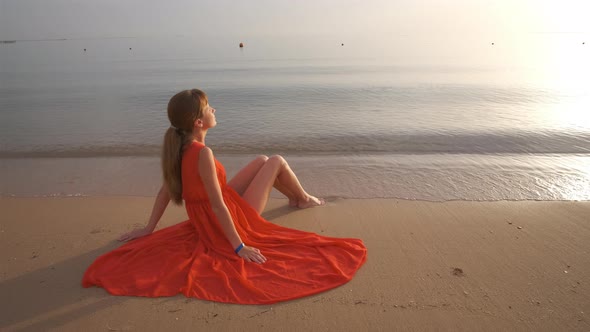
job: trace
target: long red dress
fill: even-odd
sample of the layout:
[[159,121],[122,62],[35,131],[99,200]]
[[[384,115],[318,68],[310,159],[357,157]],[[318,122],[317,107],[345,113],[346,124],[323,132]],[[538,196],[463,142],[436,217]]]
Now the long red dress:
[[268,260],[262,264],[247,262],[237,255],[225,235],[213,211],[198,171],[199,152],[205,145],[195,142],[183,153],[182,168],[183,194],[187,213],[190,219],[130,242],[98,258],[86,271],[82,281],[84,287],[101,286],[114,295],[143,296],[149,297],[172,296],[182,292],[185,296],[221,302],[247,304],[267,304],[299,298],[331,289],[348,282],[365,261],[367,251],[361,240],[326,237],[312,233],[286,228],[266,221],[226,183],[225,171],[221,163],[215,160],[217,174],[224,201],[231,215],[238,233],[245,244],[258,248]]

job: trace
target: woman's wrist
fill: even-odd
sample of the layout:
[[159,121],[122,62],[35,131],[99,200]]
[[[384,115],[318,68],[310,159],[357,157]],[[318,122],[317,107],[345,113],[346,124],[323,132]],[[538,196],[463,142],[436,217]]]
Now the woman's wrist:
[[237,254],[242,250],[245,245],[243,242],[239,244],[234,250],[235,253]]

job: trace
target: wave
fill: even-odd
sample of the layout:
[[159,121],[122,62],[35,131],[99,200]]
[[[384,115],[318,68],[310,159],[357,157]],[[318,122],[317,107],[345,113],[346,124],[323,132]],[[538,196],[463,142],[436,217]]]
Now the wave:
[[[260,153],[271,154],[292,154],[303,155],[326,154],[344,155],[351,154],[585,154],[590,153],[590,133],[518,133],[504,134],[500,133],[478,134],[454,133],[391,134],[343,135],[310,135],[294,137],[283,137],[271,140],[266,136],[250,136],[246,139],[234,138],[230,141],[211,139],[209,145],[217,154],[256,154]],[[61,145],[37,146],[30,149],[0,151],[0,158],[65,158],[88,157],[124,157],[159,156],[162,145],[152,144],[120,143],[121,144],[71,146]]]

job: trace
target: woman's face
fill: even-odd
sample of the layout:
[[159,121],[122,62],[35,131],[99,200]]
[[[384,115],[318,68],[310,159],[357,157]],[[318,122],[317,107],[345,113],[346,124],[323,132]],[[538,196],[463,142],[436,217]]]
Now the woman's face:
[[203,111],[203,115],[201,119],[203,123],[203,129],[206,129],[215,127],[217,123],[216,122],[215,114],[216,110],[208,104],[207,105]]

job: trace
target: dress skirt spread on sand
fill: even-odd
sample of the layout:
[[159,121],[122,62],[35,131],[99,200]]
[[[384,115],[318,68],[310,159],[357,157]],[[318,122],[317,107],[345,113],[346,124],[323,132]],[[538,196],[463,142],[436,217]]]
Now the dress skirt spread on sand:
[[114,250],[99,257],[86,271],[82,281],[84,287],[101,286],[114,295],[157,297],[175,295],[181,293],[186,296],[220,302],[247,304],[267,304],[299,298],[335,288],[351,280],[355,273],[366,260],[367,251],[361,240],[326,237],[273,224],[264,219],[226,183],[225,171],[221,163],[215,160],[217,174],[223,197],[239,235],[246,245],[258,248],[268,260],[262,264],[247,262],[237,255],[225,235],[213,211],[198,171],[199,152],[205,146],[194,141],[183,154],[182,167],[183,195],[189,220],[164,228],[149,235],[129,242]]

